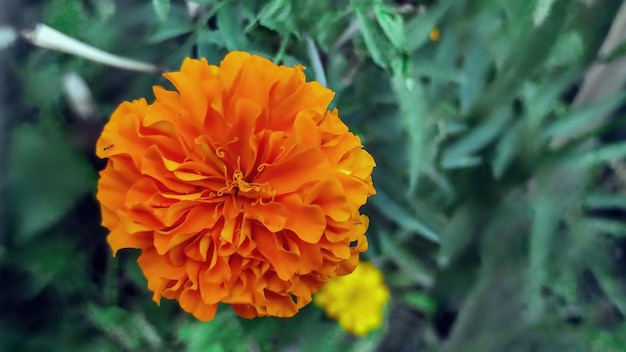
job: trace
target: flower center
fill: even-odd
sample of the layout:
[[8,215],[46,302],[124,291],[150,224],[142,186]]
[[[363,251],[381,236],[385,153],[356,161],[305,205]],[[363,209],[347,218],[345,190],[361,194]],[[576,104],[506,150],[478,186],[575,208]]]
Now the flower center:
[[237,167],[230,178],[228,174],[227,166],[224,166],[224,172],[225,186],[221,188],[217,191],[216,195],[220,197],[226,194],[231,194],[235,196],[242,196],[247,198],[256,200],[255,203],[258,202],[262,204],[266,204],[270,203],[274,200],[276,193],[274,189],[267,183],[259,184],[260,183],[249,182],[244,179],[244,174],[241,170],[240,163],[240,157],[238,157],[237,163]]

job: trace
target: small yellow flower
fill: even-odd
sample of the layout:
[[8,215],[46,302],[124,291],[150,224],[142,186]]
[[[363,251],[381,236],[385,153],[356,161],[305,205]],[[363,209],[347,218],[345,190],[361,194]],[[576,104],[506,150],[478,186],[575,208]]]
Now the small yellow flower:
[[436,28],[433,28],[429,34],[429,37],[431,41],[439,41],[441,36],[440,30],[439,29],[435,27]]
[[389,299],[389,289],[384,283],[382,274],[372,263],[362,262],[352,274],[331,279],[314,297],[314,302],[325,310],[329,317],[338,321],[341,328],[358,336],[363,336],[381,326],[384,320],[383,310]]

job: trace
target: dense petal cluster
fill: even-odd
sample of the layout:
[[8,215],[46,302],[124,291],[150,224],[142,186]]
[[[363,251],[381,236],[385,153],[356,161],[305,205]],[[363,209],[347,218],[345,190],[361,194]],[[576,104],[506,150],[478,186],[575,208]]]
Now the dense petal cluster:
[[361,142],[339,118],[337,110],[327,110],[334,93],[315,82],[306,82],[302,65],[292,68],[276,65],[264,58],[241,52],[226,55],[220,66],[210,65],[205,60],[185,59],[180,71],[164,74],[177,91],[154,87],[155,102],[150,105],[143,99],[122,103],[112,115],[97,143],[97,155],[109,161],[100,175],[97,197],[101,204],[104,226],[110,230],[108,241],[114,253],[123,248],[140,248],[141,252],[138,262],[158,303],[162,297],[178,300],[183,309],[205,322],[212,319],[220,302],[232,305],[236,313],[244,317],[269,316],[290,317],[312,300],[311,296],[331,278],[352,272],[358,263],[360,253],[367,249],[368,218],[358,210],[375,191],[370,177],[375,161],[362,147]]
[[343,329],[358,336],[363,336],[371,331],[380,327],[384,319],[384,309],[389,299],[389,291],[383,280],[382,274],[373,264],[366,262],[361,262],[352,274],[331,279],[324,287],[320,289],[314,297],[315,303],[323,308],[329,317],[338,321]]

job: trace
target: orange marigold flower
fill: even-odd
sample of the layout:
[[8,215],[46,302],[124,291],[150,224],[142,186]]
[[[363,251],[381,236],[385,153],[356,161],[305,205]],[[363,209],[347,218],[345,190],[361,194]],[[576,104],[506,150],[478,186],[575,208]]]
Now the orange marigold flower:
[[108,241],[115,254],[120,248],[138,248],[142,251],[138,261],[158,304],[162,297],[178,300],[183,309],[204,321],[213,319],[219,302],[230,304],[236,313],[244,317],[269,316],[290,317],[312,300],[311,296],[331,278],[352,272],[358,263],[360,253],[367,249],[366,231],[369,219],[358,210],[375,191],[370,177],[375,161],[362,147],[361,142],[339,118],[337,110],[327,110],[334,93],[315,82],[306,82],[302,66],[291,68],[276,65],[267,59],[241,52],[227,54],[220,66],[209,65],[206,60],[185,59],[180,71],[163,75],[176,87],[177,92],[154,86],[155,103],[149,104],[143,99],[122,103],[112,115],[97,143],[97,155],[109,161],[100,175],[97,196],[102,208],[103,225],[110,230]]

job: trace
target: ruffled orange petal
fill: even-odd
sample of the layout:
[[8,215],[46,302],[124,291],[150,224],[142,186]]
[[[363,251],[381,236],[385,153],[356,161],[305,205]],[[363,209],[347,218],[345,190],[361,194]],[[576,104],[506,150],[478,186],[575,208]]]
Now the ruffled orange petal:
[[99,177],[97,198],[102,206],[102,224],[111,231],[107,239],[114,252],[122,248],[139,248],[142,252],[138,260],[156,303],[162,298],[178,300],[182,309],[205,321],[212,319],[219,303],[230,304],[238,315],[250,318],[258,316],[292,316],[312,299],[311,295],[333,277],[350,273],[355,268],[360,253],[367,249],[366,230],[369,221],[358,210],[375,191],[370,177],[375,161],[362,148],[361,142],[339,118],[337,110],[327,111],[335,93],[315,82],[307,82],[301,65],[292,68],[274,65],[270,60],[242,52],[233,52],[226,56],[220,66],[209,65],[205,60],[185,59],[180,71],[164,74],[177,90],[172,92],[160,87],[154,87],[155,103],[149,104],[143,99],[121,104],[113,113],[96,145],[98,157],[110,159]]

